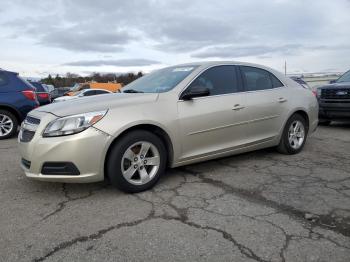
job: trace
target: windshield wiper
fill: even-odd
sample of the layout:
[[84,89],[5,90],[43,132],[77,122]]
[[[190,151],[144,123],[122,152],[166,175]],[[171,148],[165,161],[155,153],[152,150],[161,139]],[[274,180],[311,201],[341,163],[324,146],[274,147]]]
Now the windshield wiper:
[[126,89],[128,90],[124,90],[123,93],[145,93],[142,91],[140,91],[132,89]]

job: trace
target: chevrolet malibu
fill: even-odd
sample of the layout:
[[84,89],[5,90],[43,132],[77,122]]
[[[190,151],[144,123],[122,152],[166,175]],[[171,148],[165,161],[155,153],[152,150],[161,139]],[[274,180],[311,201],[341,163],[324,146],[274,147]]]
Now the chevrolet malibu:
[[153,187],[167,167],[176,167],[226,156],[269,147],[276,147],[278,151],[284,154],[295,154],[301,151],[307,139],[307,135],[316,129],[318,122],[318,103],[313,93],[275,70],[259,65],[234,62],[207,62],[181,65],[165,68],[149,74],[124,87],[121,93],[104,95],[49,105],[31,111],[21,126],[19,137],[19,147],[22,158],[21,165],[27,177],[38,180],[71,183],[94,182],[106,179],[125,192],[139,192]]

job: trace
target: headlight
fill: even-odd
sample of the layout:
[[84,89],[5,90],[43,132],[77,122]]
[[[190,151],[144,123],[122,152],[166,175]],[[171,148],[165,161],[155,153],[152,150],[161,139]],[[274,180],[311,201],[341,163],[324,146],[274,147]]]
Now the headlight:
[[81,132],[86,129],[90,127],[96,123],[104,117],[107,112],[107,110],[104,111],[92,112],[76,115],[69,116],[57,119],[49,123],[45,129],[42,137],[53,137],[69,135],[75,134]]
[[316,93],[317,97],[321,97],[321,89],[319,88],[317,88]]

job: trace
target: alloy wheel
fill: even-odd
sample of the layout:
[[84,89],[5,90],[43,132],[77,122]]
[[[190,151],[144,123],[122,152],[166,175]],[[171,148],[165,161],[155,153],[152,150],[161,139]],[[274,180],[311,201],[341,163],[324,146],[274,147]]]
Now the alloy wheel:
[[2,114],[0,114],[0,137],[6,136],[7,135],[11,133],[13,129],[14,125],[13,121],[12,120],[9,116]]
[[129,183],[136,185],[143,185],[151,181],[155,177],[160,166],[160,155],[158,150],[155,145],[149,142],[144,141],[140,141],[130,146],[124,153],[121,162],[121,168],[123,176]]
[[288,131],[288,139],[289,143],[292,148],[297,150],[298,149],[302,146],[305,139],[305,128],[302,122],[298,120],[297,120],[293,122],[292,123]]

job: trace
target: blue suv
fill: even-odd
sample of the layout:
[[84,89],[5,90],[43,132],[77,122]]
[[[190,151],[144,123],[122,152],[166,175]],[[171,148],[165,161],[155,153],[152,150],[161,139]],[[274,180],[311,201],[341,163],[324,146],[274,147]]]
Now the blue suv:
[[0,69],[0,140],[5,139],[11,137],[16,134],[18,129],[18,125],[23,121],[26,116],[28,112],[39,106],[36,95],[34,87],[29,83],[25,80],[19,77],[18,73],[7,71]]

